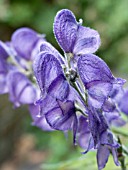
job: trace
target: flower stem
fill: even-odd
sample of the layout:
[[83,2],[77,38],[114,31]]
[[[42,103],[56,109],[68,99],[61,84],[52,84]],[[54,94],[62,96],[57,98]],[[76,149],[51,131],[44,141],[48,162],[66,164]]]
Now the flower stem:
[[112,128],[112,131],[117,134],[121,135],[125,137],[128,137],[128,133],[122,131],[114,128]]

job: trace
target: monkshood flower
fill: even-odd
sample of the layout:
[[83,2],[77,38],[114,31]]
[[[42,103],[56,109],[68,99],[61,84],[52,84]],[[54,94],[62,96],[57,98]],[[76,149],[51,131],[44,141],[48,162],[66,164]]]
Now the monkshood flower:
[[25,75],[18,71],[17,71],[13,70],[15,71],[10,71],[8,74],[7,78],[8,80],[7,79],[9,93],[10,97],[10,101],[14,103],[15,107],[19,107],[22,104],[33,104],[35,102],[36,98],[36,90],[32,83],[30,81]]
[[51,128],[51,127],[47,122],[45,116],[40,116],[42,117],[37,116],[39,113],[39,105],[31,104],[29,106],[29,111],[31,116],[33,120],[32,125],[35,126],[36,126],[43,130],[48,131],[52,131],[55,130]]
[[66,53],[71,53],[74,55],[78,55],[90,53],[94,53],[99,48],[100,44],[100,37],[98,32],[94,30],[87,27],[85,27],[81,25],[82,23],[76,21],[76,19],[74,15],[71,11],[67,9],[62,9],[64,10],[59,11],[56,16],[54,22],[54,33],[57,40],[60,46],[64,51]]
[[108,126],[106,121],[101,113],[100,114],[95,110],[94,112],[90,112],[90,115],[91,123],[93,122],[93,124],[91,124],[89,123],[88,119],[83,116],[80,116],[79,118],[78,125],[79,123],[78,134],[79,132],[78,138],[78,142],[82,148],[86,149],[86,152],[85,150],[84,154],[93,149],[97,149],[97,159],[98,169],[100,170],[104,168],[108,160],[108,158],[110,154],[111,151],[116,165],[119,166],[119,164],[117,156],[117,148],[119,148],[119,145],[114,138],[111,132],[109,131]]
[[40,116],[45,116],[46,119],[48,123],[53,129],[65,131],[69,130],[73,130],[74,135],[74,139],[75,138],[77,126],[77,121],[75,112],[74,99],[74,95],[65,77],[61,66],[59,62],[55,56],[51,54],[41,52],[35,59],[33,66],[34,72],[39,86],[41,90],[42,99],[38,102],[40,105]]
[[45,41],[44,36],[39,34],[33,30],[29,28],[23,27],[24,28],[20,28],[15,31],[12,36],[11,41],[13,47],[17,53],[17,55],[25,59],[26,60],[32,60],[34,55],[39,51],[38,46],[39,48],[39,44],[43,41]]
[[79,75],[88,93],[88,103],[92,105],[93,107],[98,108],[102,108],[103,106],[103,105],[110,95],[113,88],[113,85],[116,84],[122,86],[126,81],[120,78],[115,78],[112,74],[109,68],[105,62],[94,54],[84,54],[86,55],[81,55],[78,60],[78,65],[77,63],[78,71]]

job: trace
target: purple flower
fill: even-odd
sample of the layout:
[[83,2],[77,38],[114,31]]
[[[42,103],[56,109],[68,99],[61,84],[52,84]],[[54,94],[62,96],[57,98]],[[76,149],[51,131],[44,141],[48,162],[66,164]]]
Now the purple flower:
[[7,80],[8,66],[7,62],[2,58],[0,58],[0,94],[3,94],[8,92],[7,84]]
[[119,102],[118,101],[118,105],[120,109],[120,110],[128,116],[128,90],[126,90],[123,95]]
[[54,130],[50,127],[45,118],[45,116],[41,116],[41,117],[38,116],[39,112],[39,105],[30,104],[29,107],[29,111],[31,116],[33,120],[33,121],[32,125],[36,126],[43,130],[52,131]]
[[26,76],[18,71],[10,71],[7,78],[8,78],[7,84],[8,82],[8,87],[9,91],[10,99],[14,104],[17,107],[21,105],[19,104],[33,104],[35,102],[36,98],[36,92],[35,88]]
[[94,30],[87,27],[85,27],[81,26],[81,24],[77,22],[75,17],[73,13],[69,10],[68,9],[64,9],[60,11],[59,11],[56,16],[54,22],[54,33],[57,40],[62,49],[67,53],[72,53],[76,55],[91,53],[93,53],[99,48],[100,44],[100,37],[97,31]]
[[123,119],[121,115],[120,116],[120,112],[116,109],[115,109],[111,112],[105,112],[104,115],[107,121],[110,126],[116,126],[117,127],[124,126],[126,123]]
[[38,84],[41,90],[43,95],[46,93],[49,87],[53,80],[57,78],[59,75],[63,75],[63,71],[59,62],[52,54],[46,53],[41,52],[38,56],[38,57],[35,58],[33,65],[34,74],[35,74]]
[[0,58],[7,59],[9,56],[8,52],[8,48],[7,48],[6,44],[1,41],[0,42]]
[[78,141],[81,147],[87,150],[84,153],[84,154],[88,152],[89,150],[93,149],[97,149],[97,159],[98,169],[100,170],[104,168],[108,160],[108,158],[110,154],[111,151],[116,165],[119,166],[119,164],[117,154],[117,149],[119,146],[119,145],[113,137],[112,133],[110,132],[106,121],[103,115],[97,110],[91,110],[89,114],[89,120],[82,116],[79,119],[79,128],[78,126],[79,132],[79,137],[78,135],[79,140]]
[[78,65],[77,63],[78,68],[78,72],[81,79],[88,92],[88,103],[90,103],[93,107],[97,108],[101,108],[110,95],[114,84],[117,84],[122,86],[125,82],[126,81],[120,78],[115,78],[112,74],[106,63],[101,59],[95,55],[91,54],[84,54],[86,55],[81,55],[78,61]]
[[42,41],[40,48],[40,52],[44,52],[47,53],[52,54],[58,59],[61,64],[64,64],[65,63],[64,58],[51,44],[45,41],[43,43]]
[[73,130],[74,136],[75,141],[75,137],[77,128],[77,120],[75,112],[75,107],[74,103],[76,95],[72,89],[69,85],[65,77],[61,66],[58,60],[55,56],[50,53],[45,52],[41,52],[35,60],[33,66],[34,72],[39,86],[41,90],[41,98],[38,102],[40,105],[40,116],[45,116],[46,119],[48,123],[53,129],[58,130],[66,131],[69,130]]
[[18,55],[26,60],[31,60],[32,58],[33,49],[35,49],[37,45],[40,40],[44,41],[44,37],[40,35],[39,35],[33,30],[29,28],[19,28],[21,29],[17,29],[13,34],[11,40],[12,44]]

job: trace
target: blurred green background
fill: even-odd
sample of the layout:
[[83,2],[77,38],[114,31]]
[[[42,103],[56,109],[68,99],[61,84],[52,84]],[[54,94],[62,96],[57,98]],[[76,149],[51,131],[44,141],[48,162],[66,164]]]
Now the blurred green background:
[[[11,34],[18,28],[23,26],[32,28],[40,33],[46,34],[46,39],[50,42],[62,53],[55,39],[53,33],[53,21],[57,11],[64,8],[67,8],[73,11],[77,19],[82,18],[83,20],[83,25],[96,29],[100,34],[102,43],[100,48],[96,54],[105,60],[116,76],[120,76],[128,80],[128,0],[57,0],[0,0],[0,38],[2,41],[6,41],[10,40]],[[16,168],[20,170],[39,169],[39,163],[44,163],[42,169],[61,169],[65,170],[70,169],[86,169],[90,168],[95,170],[96,169],[95,153],[90,153],[87,155],[81,157],[80,148],[73,146],[71,134],[69,134],[69,138],[66,138],[62,132],[43,132],[39,129],[30,125],[31,121],[27,107],[18,108],[17,110],[13,110],[13,105],[8,102],[8,96],[3,94],[0,98],[0,163],[4,165],[1,167],[5,170],[12,166],[14,170]],[[106,169],[121,169],[116,167],[110,158],[109,162]],[[45,163],[54,163],[54,165],[48,165]],[[27,153],[31,153],[28,157]],[[71,159],[75,160],[73,163]],[[67,160],[69,162],[62,162]],[[25,144],[26,148],[23,148]],[[21,153],[23,149],[24,153]],[[128,143],[124,140],[127,145]],[[24,152],[28,150],[28,152]]]

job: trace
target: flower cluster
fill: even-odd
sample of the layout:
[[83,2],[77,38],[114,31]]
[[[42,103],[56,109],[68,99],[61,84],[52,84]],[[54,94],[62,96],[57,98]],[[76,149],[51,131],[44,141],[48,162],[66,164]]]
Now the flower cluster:
[[29,28],[21,28],[17,30],[13,33],[13,34],[10,42],[5,42],[0,41],[0,94],[10,93],[9,94],[11,103],[12,102],[13,102],[15,107],[17,107],[21,105],[22,104],[33,104],[35,100],[36,98],[37,100],[37,91],[38,91],[33,83],[31,78],[32,76],[32,62],[34,58],[35,54],[37,54],[39,50],[40,44],[41,42],[45,41],[44,36],[42,35],[37,34],[36,32]]
[[[123,91],[123,87],[125,80],[121,78],[117,78],[112,75],[111,71],[105,62],[100,58],[94,54],[98,49],[100,45],[100,36],[97,31],[83,26],[81,20],[77,23],[75,16],[70,10],[65,9],[58,12],[54,21],[54,34],[57,41],[64,53],[64,58],[49,42],[44,42],[41,44],[40,51],[33,64],[33,68],[35,76],[41,92],[41,98],[37,102],[37,106],[39,110],[38,120],[44,119],[51,129],[47,130],[60,130],[64,132],[71,130],[73,133],[74,144],[78,143],[85,150],[84,154],[93,149],[97,150],[97,161],[99,170],[104,168],[111,152],[113,154],[114,161],[117,166],[120,164],[118,160],[118,155],[117,151],[120,146],[116,138],[111,131],[110,127],[113,125],[116,126],[123,126],[125,122],[120,115],[120,111],[124,112],[127,116],[128,111],[127,104],[126,105],[128,93]],[[37,123],[37,117],[36,119],[36,125]]]
[[[37,126],[42,129],[51,131],[58,130],[65,132],[72,131],[74,144],[77,144],[85,150],[84,154],[91,150],[97,150],[97,159],[98,169],[100,170],[104,168],[108,160],[109,155],[112,154],[114,161],[117,166],[120,165],[118,158],[118,150],[121,146],[116,137],[111,130],[111,126],[122,126],[126,124],[121,115],[121,112],[128,116],[128,90],[123,89],[123,86],[126,81],[123,79],[114,77],[106,63],[100,58],[94,54],[100,46],[100,35],[96,30],[82,26],[82,19],[78,23],[73,13],[67,9],[63,9],[57,13],[54,22],[54,27],[53,29],[55,37],[59,45],[62,49],[64,53],[63,57],[50,43],[45,40],[43,35],[39,35],[34,31],[28,28],[21,28],[14,32],[12,36],[11,41],[6,43],[0,42],[0,94],[9,93],[11,102],[13,102],[15,106],[19,106],[22,104],[29,104],[29,108],[33,121],[33,125]],[[37,87],[32,77],[32,62],[33,64],[33,70],[38,85]]]

